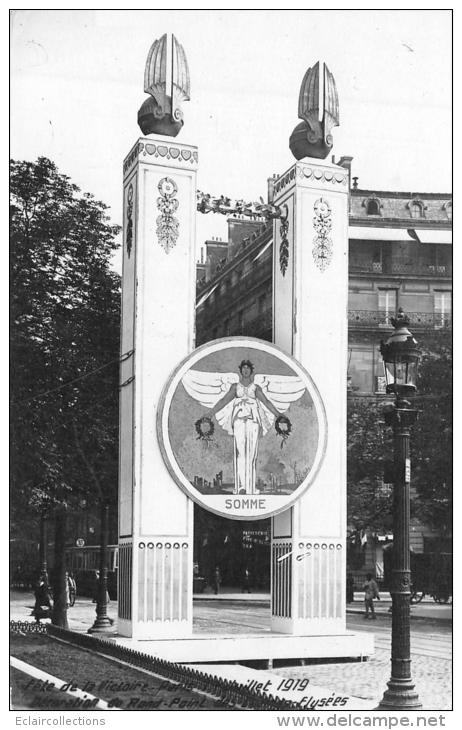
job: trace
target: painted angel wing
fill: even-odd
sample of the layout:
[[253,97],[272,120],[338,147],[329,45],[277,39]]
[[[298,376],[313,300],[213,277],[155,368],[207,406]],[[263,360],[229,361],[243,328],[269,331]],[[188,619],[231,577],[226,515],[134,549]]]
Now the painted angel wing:
[[297,376],[290,376],[272,375],[256,374],[254,380],[255,384],[260,386],[264,394],[272,403],[280,413],[284,413],[290,406],[294,402],[300,399],[307,388],[301,378]]
[[240,381],[237,373],[204,372],[191,369],[185,373],[182,379],[183,385],[188,394],[206,408],[213,408],[216,404],[229,390],[232,384]]

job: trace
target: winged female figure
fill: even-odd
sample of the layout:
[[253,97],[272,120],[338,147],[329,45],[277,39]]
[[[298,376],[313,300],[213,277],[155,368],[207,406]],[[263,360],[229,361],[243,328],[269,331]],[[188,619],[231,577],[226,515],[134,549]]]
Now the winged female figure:
[[259,441],[275,423],[278,433],[286,437],[291,428],[291,423],[287,417],[281,417],[290,407],[292,403],[300,399],[307,388],[299,376],[266,375],[254,373],[255,368],[250,360],[243,360],[238,367],[238,372],[209,372],[190,370],[183,376],[182,382],[188,394],[208,410],[199,421],[209,421],[214,417],[221,428],[234,437],[234,494],[256,494],[256,467]]

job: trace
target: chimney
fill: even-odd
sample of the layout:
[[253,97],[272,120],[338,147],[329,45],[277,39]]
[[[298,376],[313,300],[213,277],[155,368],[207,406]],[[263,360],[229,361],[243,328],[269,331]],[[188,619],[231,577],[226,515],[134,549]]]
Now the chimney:
[[268,178],[267,181],[267,200],[268,204],[272,204],[274,199],[274,183],[277,178],[277,174],[273,174],[272,177]]
[[351,171],[351,166],[353,159],[353,157],[349,156],[342,156],[338,162],[336,164],[339,166],[343,167],[349,171],[350,173]]

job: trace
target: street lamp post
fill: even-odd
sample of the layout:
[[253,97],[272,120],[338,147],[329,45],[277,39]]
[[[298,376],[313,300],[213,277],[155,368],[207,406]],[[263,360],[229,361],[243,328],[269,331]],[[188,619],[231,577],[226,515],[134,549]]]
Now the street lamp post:
[[109,518],[109,505],[102,500],[101,507],[101,537],[100,552],[99,577],[97,591],[96,614],[96,619],[94,623],[87,633],[94,634],[105,634],[114,633],[113,622],[107,615],[108,594],[107,589],[107,575],[108,571],[107,567]]
[[392,623],[391,676],[388,686],[379,705],[379,709],[390,710],[414,710],[422,707],[411,674],[410,641],[410,611],[411,581],[410,556],[410,427],[415,423],[418,411],[412,408],[408,398],[416,393],[416,374],[420,353],[415,339],[408,329],[409,320],[400,309],[397,317],[390,319],[395,331],[386,342],[381,342],[380,351],[383,358],[387,384],[386,392],[395,394],[395,402],[384,409],[385,424],[393,428],[394,444],[393,542],[392,599]]

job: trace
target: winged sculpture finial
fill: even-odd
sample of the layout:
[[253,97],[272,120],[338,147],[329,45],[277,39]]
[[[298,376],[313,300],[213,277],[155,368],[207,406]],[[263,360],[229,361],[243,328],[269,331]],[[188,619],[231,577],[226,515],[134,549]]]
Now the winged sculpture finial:
[[289,141],[289,146],[296,159],[301,159],[308,156],[323,159],[329,154],[333,145],[332,128],[339,125],[339,111],[338,96],[334,78],[324,62],[323,67],[323,89],[322,98],[320,98],[320,65],[318,61],[313,67],[308,69],[303,79],[300,90],[298,109],[298,115],[303,121],[295,127]]
[[146,63],[144,77],[144,89],[150,96],[142,105],[138,112],[138,123],[144,135],[152,133],[174,137],[178,134],[184,123],[183,114],[181,106],[182,102],[190,99],[190,81],[188,65],[184,49],[172,33],[170,45],[166,33],[160,38],[155,40],[149,51]]

